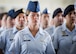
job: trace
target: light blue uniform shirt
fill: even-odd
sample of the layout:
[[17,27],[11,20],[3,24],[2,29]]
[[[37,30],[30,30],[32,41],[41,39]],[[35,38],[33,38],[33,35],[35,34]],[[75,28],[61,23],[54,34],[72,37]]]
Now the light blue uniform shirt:
[[14,28],[8,29],[7,30],[2,32],[0,36],[0,47],[4,52],[4,54],[11,54],[8,50],[12,42],[14,37],[18,30],[17,30],[15,26]]
[[54,37],[54,41],[53,41],[55,49],[59,50],[58,51],[57,54],[70,54],[70,49],[71,51],[73,37],[76,36],[76,26],[75,24],[75,28],[71,31],[67,28],[65,22],[63,25],[58,27],[55,31],[53,35]]
[[76,54],[76,35],[73,39],[73,44],[71,49],[70,54]]
[[0,34],[7,29],[2,27],[0,29]]
[[55,29],[55,26],[51,26],[53,27],[49,27],[44,30],[47,31],[50,35],[50,37],[53,33]]
[[15,39],[10,48],[10,49],[8,50],[13,52],[13,50],[15,50],[14,54],[55,54],[55,53],[52,42],[51,38],[47,32],[46,32],[41,28],[39,28],[39,30],[34,38],[33,36],[29,30],[29,29],[27,26],[26,28],[22,30],[17,33],[14,39]]
[[56,28],[55,26],[51,26],[53,27],[49,27],[44,30],[47,31],[50,35],[53,41],[53,36],[52,35],[54,32]]

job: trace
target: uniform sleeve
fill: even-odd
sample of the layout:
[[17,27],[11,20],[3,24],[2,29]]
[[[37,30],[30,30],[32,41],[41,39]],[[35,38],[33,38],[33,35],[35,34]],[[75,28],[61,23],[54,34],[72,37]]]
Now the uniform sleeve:
[[20,39],[19,35],[20,37],[19,33],[17,33],[14,38],[14,40],[9,49],[10,52],[16,54],[20,54],[21,49],[20,48]]
[[55,54],[55,52],[52,42],[51,37],[49,37],[48,40],[48,42],[46,50],[46,54]]
[[1,33],[0,38],[0,48],[3,49],[5,48],[6,42],[6,36],[7,36],[5,31]]

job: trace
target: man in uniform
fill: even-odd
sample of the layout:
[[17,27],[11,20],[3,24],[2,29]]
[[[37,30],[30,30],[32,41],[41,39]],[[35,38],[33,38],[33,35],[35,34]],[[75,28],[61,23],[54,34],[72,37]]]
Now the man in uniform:
[[13,15],[15,11],[16,10],[13,9],[9,10],[7,15],[8,15],[6,23],[7,23],[7,29],[9,29],[13,27],[14,25],[14,19]]
[[0,38],[0,49],[2,49],[4,53],[5,54],[13,54],[7,50],[9,49],[14,37],[15,37],[15,35],[16,33],[24,28],[26,17],[25,12],[24,14],[23,9],[20,9],[15,12],[14,13],[13,17],[15,21],[15,24],[13,28],[9,29],[8,29],[5,31],[1,33]]
[[64,13],[64,18],[67,20],[65,21],[67,22],[63,23],[64,24],[58,27],[57,28],[55,31],[53,35],[54,37],[53,44],[54,42],[54,47],[57,53],[58,54],[70,54],[70,52],[73,42],[72,42],[74,37],[76,36],[76,26],[74,22],[76,17],[75,16],[75,10],[74,5],[69,5],[65,8]]
[[45,29],[49,27],[50,17],[50,13],[47,8],[45,8],[42,13],[41,16],[41,17],[40,21],[41,19],[40,23],[42,24],[40,24],[43,29]]
[[52,38],[53,39],[52,35],[57,27],[61,25],[62,25],[63,21],[63,12],[61,8],[56,8],[58,9],[54,10],[52,18],[53,18],[54,25],[50,27],[45,29],[50,35]]

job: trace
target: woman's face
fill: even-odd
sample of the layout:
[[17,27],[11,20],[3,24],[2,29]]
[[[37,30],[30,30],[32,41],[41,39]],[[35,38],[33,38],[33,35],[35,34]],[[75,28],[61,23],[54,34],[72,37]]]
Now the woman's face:
[[28,25],[39,25],[40,21],[40,13],[38,12],[30,12],[28,16]]
[[76,14],[76,12],[74,11],[69,12],[66,16],[65,15],[66,21],[67,23],[71,23],[71,24],[75,22]]

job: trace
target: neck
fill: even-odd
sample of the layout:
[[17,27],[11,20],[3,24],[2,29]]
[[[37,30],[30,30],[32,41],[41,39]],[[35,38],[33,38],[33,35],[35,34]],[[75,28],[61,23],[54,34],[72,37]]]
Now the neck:
[[16,26],[17,30],[21,30],[25,27],[17,27]]
[[34,37],[35,37],[35,36],[39,29],[39,26],[32,26],[30,25],[28,26],[30,31]]
[[75,28],[75,25],[70,23],[66,23],[66,27],[71,31]]
[[35,31],[39,29],[39,26],[34,26],[28,25],[29,29],[33,31]]
[[56,25],[55,23],[55,27],[58,27],[60,25]]
[[14,26],[10,25],[7,25],[7,29],[12,28]]

